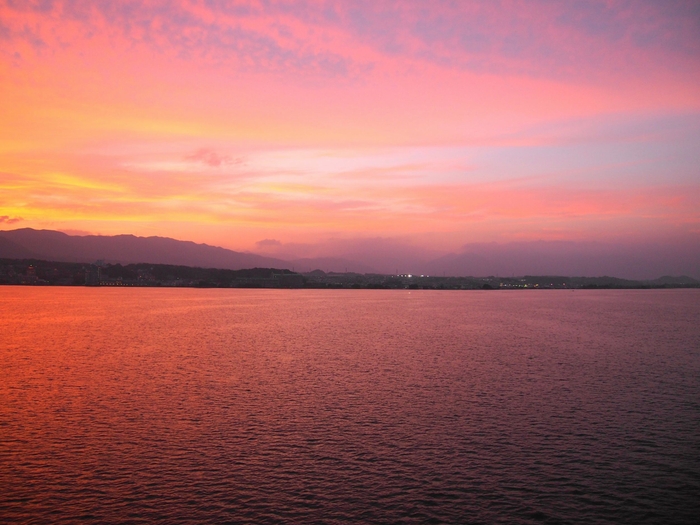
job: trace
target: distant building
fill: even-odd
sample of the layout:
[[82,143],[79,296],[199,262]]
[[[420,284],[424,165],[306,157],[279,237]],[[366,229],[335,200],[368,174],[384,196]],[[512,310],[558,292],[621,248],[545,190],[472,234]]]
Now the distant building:
[[99,286],[101,279],[101,268],[92,264],[90,267],[86,269],[85,274],[85,286]]
[[38,280],[38,278],[36,274],[36,268],[31,265],[27,267],[26,273],[26,277],[25,282],[28,284],[37,284]]

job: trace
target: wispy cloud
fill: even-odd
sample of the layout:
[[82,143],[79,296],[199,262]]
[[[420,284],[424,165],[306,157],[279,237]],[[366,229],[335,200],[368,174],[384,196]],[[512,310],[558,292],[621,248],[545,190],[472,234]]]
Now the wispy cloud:
[[186,156],[184,159],[199,162],[212,167],[220,167],[218,166],[237,163],[240,164],[243,159],[233,159],[227,155],[222,155],[211,149],[205,148],[201,148],[193,153]]
[[255,243],[257,247],[263,248],[270,247],[281,246],[281,241],[274,239],[265,239],[258,241]]
[[361,74],[387,59],[401,58],[486,72],[543,75],[587,76],[624,67],[649,67],[635,59],[641,56],[674,58],[666,67],[680,67],[684,61],[697,63],[700,50],[700,16],[696,3],[677,1],[606,2],[602,1],[552,3],[544,0],[483,2],[418,1],[394,2],[383,1],[331,2],[296,1],[264,2],[168,2],[161,0],[147,3],[70,1],[38,2],[5,2],[0,34],[5,40],[20,39],[39,50],[58,44],[69,45],[102,32],[131,46],[144,45],[185,58],[216,63],[234,63],[240,68],[273,71],[303,71],[343,76]]
[[700,197],[697,177],[700,103],[700,19],[696,3],[683,1],[591,2],[510,1],[264,1],[202,2],[193,0],[134,2],[71,0],[0,0],[0,113],[0,206],[5,224],[22,217],[28,226],[51,224],[76,230],[208,235],[207,241],[235,248],[281,250],[292,243],[309,245],[333,238],[409,239],[427,246],[438,237],[455,246],[477,240],[621,238],[698,230]]

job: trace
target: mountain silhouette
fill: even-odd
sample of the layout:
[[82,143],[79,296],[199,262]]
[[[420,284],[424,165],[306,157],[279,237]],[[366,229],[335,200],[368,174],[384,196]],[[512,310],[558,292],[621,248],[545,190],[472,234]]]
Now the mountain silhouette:
[[95,235],[73,236],[57,231],[26,228],[0,232],[0,258],[32,258],[68,262],[93,263],[99,259],[109,263],[143,263],[166,264],[238,270],[248,268],[261,267],[285,269],[291,269],[292,263],[279,259],[248,253],[237,252],[219,247],[162,237],[139,237],[132,235],[100,236]]
[[[614,276],[627,279],[649,280],[661,275],[700,278],[700,242],[677,242],[621,245],[600,242],[536,241],[503,243],[476,243],[464,245],[460,251],[435,258],[429,252],[380,239],[348,244],[347,251],[339,256],[306,258],[289,256],[288,260],[163,237],[140,237],[132,235],[103,236],[99,235],[75,236],[56,231],[25,228],[0,232],[0,258],[23,259],[39,259],[61,262],[93,263],[99,259],[109,263],[151,263],[237,270],[259,267],[285,269],[307,272],[317,269],[328,272],[384,273],[408,273],[441,276],[511,276],[520,275]],[[672,285],[681,277],[663,277]]]
[[0,258],[17,259],[37,259],[41,258],[34,252],[2,236],[4,232],[0,232]]

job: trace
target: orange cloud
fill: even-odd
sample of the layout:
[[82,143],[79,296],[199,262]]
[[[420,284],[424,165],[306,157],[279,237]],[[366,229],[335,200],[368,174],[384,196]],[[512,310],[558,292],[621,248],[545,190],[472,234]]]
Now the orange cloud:
[[0,208],[5,223],[22,216],[26,224],[113,233],[188,234],[234,248],[253,248],[259,238],[305,241],[329,236],[407,235],[417,239],[442,236],[454,244],[493,238],[577,237],[644,235],[644,231],[697,228],[699,203],[697,178],[700,101],[700,30],[683,5],[643,1],[633,9],[618,3],[563,4],[506,2],[503,9],[481,2],[347,2],[212,3],[152,1],[140,4],[113,2],[4,3],[0,8]]

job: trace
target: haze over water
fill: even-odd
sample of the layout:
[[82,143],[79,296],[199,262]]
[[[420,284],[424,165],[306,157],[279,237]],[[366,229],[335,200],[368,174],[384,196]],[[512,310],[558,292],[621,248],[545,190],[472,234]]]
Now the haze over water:
[[695,290],[479,292],[28,288],[0,286],[0,521],[29,523],[114,522],[407,523],[693,523],[700,512],[700,292]]

